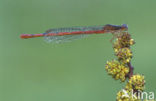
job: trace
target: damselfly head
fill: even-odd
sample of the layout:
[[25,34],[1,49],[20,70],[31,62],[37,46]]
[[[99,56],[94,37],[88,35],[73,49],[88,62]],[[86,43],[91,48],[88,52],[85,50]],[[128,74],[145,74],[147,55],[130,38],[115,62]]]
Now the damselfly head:
[[126,24],[122,24],[121,29],[125,31],[129,30],[128,29],[128,25]]

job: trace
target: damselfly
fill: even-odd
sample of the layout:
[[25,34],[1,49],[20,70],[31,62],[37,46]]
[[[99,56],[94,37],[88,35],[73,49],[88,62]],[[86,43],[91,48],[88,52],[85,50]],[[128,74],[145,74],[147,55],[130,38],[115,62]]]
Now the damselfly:
[[23,39],[34,38],[39,37],[43,37],[49,42],[58,42],[56,43],[67,41],[74,39],[82,38],[86,36],[86,35],[95,34],[114,33],[112,34],[117,33],[119,33],[123,31],[127,31],[128,30],[128,26],[126,24],[120,25],[116,25],[106,24],[108,25],[98,26],[94,26],[80,27],[76,27],[62,28],[50,29],[45,32],[46,33],[34,34],[21,34],[20,38],[21,37]]

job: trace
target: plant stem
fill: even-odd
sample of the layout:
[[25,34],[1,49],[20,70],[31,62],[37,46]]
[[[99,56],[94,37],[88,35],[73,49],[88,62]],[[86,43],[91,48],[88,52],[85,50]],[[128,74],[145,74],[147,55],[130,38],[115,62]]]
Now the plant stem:
[[129,72],[128,77],[131,78],[133,74],[134,67],[132,66],[130,62],[128,63],[127,64],[129,68]]

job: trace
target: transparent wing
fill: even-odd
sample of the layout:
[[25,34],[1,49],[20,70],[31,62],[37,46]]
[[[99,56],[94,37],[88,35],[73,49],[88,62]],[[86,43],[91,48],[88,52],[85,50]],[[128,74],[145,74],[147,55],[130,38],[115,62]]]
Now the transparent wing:
[[86,35],[82,34],[84,35],[72,35],[58,36],[45,36],[45,38],[44,38],[46,42],[51,43],[49,42],[58,43],[70,42],[77,39],[84,38],[90,35]]
[[[88,34],[82,34],[78,35],[70,35],[56,36],[47,36],[45,35],[44,39],[46,40],[44,41],[58,43],[68,42],[72,42],[70,41],[82,38],[85,38],[89,36]],[[56,34],[60,32],[70,32],[83,31],[81,32],[86,31],[90,31],[99,30],[103,30],[103,26],[91,26],[89,27],[78,27],[64,28],[51,29],[46,31],[46,33],[56,33]]]

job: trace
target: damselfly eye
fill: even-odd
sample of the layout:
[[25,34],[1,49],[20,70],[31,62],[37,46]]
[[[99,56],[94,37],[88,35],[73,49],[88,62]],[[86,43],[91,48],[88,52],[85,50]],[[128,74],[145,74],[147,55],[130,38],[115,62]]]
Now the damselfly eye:
[[127,30],[128,30],[128,25],[126,24],[122,24],[122,29]]

